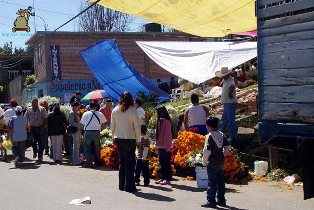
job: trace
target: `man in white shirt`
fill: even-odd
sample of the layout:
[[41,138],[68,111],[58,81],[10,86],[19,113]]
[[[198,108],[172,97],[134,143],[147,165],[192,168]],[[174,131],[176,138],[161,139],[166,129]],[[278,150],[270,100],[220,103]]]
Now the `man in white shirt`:
[[15,116],[16,114],[15,110],[18,105],[15,99],[11,99],[10,102],[10,104],[11,108],[6,110],[0,118],[1,119],[3,119],[3,124],[7,126],[11,117]]
[[101,166],[100,155],[100,148],[101,150],[100,141],[100,131],[104,129],[105,128],[106,118],[101,112],[97,111],[96,112],[97,104],[93,102],[91,102],[89,106],[91,110],[84,113],[80,122],[84,127],[84,150],[86,157],[86,162],[85,167],[93,167],[92,162],[92,157],[94,154],[95,162],[95,166]]
[[142,101],[140,99],[136,99],[134,102],[134,107],[135,107],[140,121],[140,125],[143,125],[144,124],[145,114],[145,110],[141,107],[142,105]]
[[236,89],[235,82],[234,78],[230,75],[231,71],[227,67],[223,67],[222,66],[221,71],[214,72],[217,77],[221,77],[223,79],[222,83],[222,87],[221,102],[223,105],[222,125],[221,126],[220,131],[224,132],[229,123],[230,128],[228,141],[232,141],[236,138],[237,134],[236,116],[235,116],[237,100],[236,93]]

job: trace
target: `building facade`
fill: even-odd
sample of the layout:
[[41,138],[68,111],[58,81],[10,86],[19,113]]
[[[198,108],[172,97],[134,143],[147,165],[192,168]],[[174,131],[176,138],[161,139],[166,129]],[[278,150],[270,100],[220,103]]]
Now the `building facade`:
[[102,89],[94,77],[80,55],[81,51],[94,44],[105,39],[113,39],[117,40],[120,49],[125,59],[138,71],[146,77],[153,79],[160,78],[169,79],[172,75],[157,65],[149,58],[145,54],[136,43],[136,41],[201,41],[202,39],[186,34],[180,33],[146,32],[57,32],[53,33],[49,32],[37,32],[28,40],[26,44],[33,45],[35,49],[34,62],[34,70],[37,81],[36,85],[32,87],[28,94],[28,98],[35,97],[40,97],[46,95],[55,96],[60,98],[62,102],[68,102],[74,91],[81,91],[83,95],[95,89]]

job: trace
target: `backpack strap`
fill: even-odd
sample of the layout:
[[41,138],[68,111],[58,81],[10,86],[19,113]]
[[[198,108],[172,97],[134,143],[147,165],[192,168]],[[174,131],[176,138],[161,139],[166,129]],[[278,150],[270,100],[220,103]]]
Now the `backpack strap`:
[[94,112],[96,111],[91,112],[93,113],[93,116],[94,114],[97,119],[100,125],[100,120],[96,113]]
[[86,131],[86,129],[91,122],[94,116],[96,117],[100,125],[100,119],[99,118],[95,113],[95,111],[91,111],[92,113],[92,115],[87,125],[86,125],[84,130]]

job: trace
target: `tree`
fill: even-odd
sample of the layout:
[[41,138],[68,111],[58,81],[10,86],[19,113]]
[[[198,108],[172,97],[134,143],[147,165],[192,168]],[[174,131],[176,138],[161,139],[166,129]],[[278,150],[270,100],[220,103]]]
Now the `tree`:
[[35,83],[36,82],[36,78],[35,75],[28,75],[25,80],[24,85],[24,86],[28,86]]
[[[104,31],[108,32],[117,31],[126,31],[130,23],[133,19],[130,15],[123,13],[104,7],[100,5],[95,5],[92,7],[84,13],[79,17],[79,29],[85,32],[93,32]],[[81,11],[83,10],[91,4],[87,2],[81,4]]]
[[13,51],[12,42],[6,42],[3,47],[0,47],[0,55],[12,55],[13,53]]

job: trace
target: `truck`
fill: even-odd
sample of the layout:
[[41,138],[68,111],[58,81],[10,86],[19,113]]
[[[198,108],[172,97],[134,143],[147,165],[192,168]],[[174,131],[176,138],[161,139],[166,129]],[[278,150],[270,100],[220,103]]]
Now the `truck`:
[[290,147],[294,145],[301,156],[301,162],[303,170],[304,194],[305,199],[314,197],[314,176],[313,172],[314,152],[314,41],[314,0],[256,0],[256,7],[258,44],[258,87],[259,91],[258,95],[259,117],[259,136],[262,144],[284,147]]

